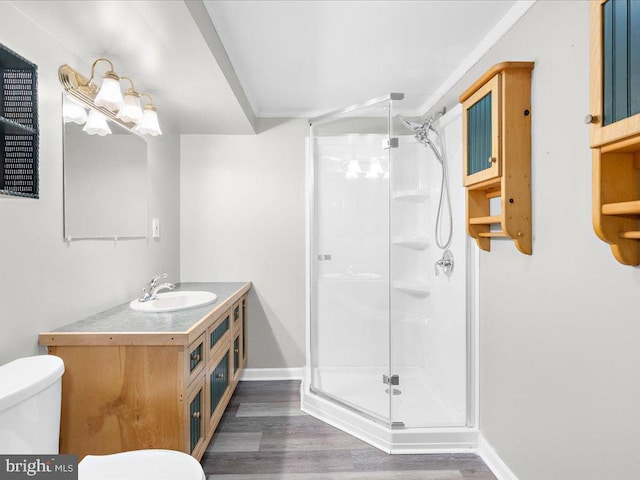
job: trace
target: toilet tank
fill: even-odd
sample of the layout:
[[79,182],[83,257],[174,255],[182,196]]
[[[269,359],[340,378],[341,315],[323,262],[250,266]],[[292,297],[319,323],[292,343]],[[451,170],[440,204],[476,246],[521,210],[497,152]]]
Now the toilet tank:
[[0,366],[0,454],[57,454],[59,450],[59,435],[61,404],[61,378],[64,371],[64,363],[59,357],[48,355],[22,358]]

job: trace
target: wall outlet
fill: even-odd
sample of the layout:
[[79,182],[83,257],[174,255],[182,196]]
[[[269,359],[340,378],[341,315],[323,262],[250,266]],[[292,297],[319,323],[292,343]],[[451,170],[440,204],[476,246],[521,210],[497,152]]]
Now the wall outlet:
[[160,238],[160,223],[158,218],[153,218],[152,223],[152,237],[155,238]]

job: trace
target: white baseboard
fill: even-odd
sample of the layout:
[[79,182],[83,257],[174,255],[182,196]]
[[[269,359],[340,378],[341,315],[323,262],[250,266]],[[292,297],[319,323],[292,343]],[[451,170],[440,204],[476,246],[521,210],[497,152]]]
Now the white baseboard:
[[478,440],[478,454],[491,470],[498,480],[519,480],[516,476],[504,462],[490,445],[482,434],[480,434]]
[[298,368],[255,368],[245,369],[240,378],[240,381],[263,381],[286,380],[302,380],[304,373],[304,367]]

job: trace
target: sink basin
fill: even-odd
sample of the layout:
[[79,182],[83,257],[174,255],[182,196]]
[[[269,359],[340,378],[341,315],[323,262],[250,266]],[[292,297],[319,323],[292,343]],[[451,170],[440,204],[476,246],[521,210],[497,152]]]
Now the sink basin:
[[166,312],[183,310],[202,306],[213,302],[217,299],[217,295],[211,292],[205,291],[177,291],[175,292],[166,292],[157,294],[157,299],[145,302],[141,302],[136,299],[130,302],[129,306],[133,310],[141,312]]

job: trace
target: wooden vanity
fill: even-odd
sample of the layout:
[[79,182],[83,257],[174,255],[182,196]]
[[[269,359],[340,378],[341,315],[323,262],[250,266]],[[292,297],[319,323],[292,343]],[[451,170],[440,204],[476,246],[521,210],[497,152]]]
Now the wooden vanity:
[[61,357],[66,365],[62,381],[62,402],[60,454],[78,454],[80,460],[88,454],[108,454],[139,449],[159,448],[183,451],[200,460],[216,428],[229,401],[247,361],[246,349],[247,297],[252,283],[182,283],[176,290],[203,290],[215,292],[219,296],[215,303],[183,311],[160,313],[136,313],[126,304],[50,332],[39,334],[39,343],[48,347],[49,354]]

